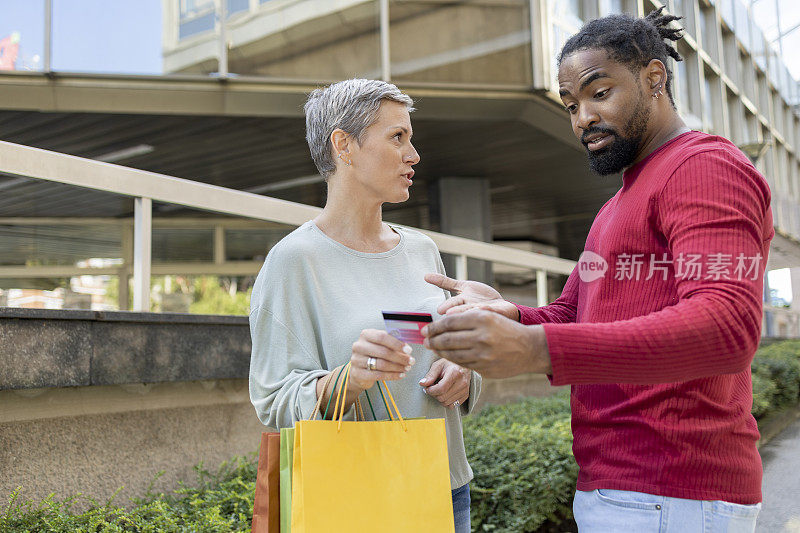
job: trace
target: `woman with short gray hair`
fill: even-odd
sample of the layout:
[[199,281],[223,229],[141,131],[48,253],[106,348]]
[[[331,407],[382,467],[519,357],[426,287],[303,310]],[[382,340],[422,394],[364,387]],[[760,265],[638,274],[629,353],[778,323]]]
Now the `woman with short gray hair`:
[[[353,78],[312,92],[305,105],[307,139],[312,157],[328,186],[327,202],[320,215],[293,231],[270,250],[252,292],[250,320],[252,341],[250,376],[250,398],[262,422],[271,428],[292,427],[297,421],[309,418],[320,395],[325,404],[332,392],[323,386],[326,376],[351,362],[351,372],[345,400],[350,419],[356,398],[381,380],[394,382],[391,388],[401,413],[410,417],[445,418],[456,531],[470,531],[469,486],[472,474],[464,449],[461,417],[472,410],[480,392],[481,376],[433,354],[421,345],[408,345],[384,331],[381,310],[437,314],[436,309],[450,295],[424,281],[424,273],[445,273],[437,247],[428,237],[416,231],[382,222],[382,204],[406,202],[419,156],[411,142],[413,100],[389,82]],[[378,419],[389,418],[381,402],[372,402]]]

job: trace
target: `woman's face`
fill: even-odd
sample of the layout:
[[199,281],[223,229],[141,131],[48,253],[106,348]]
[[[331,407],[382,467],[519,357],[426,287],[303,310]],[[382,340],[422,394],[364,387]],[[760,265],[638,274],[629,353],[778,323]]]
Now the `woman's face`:
[[385,101],[380,106],[377,120],[366,130],[360,146],[354,142],[350,143],[352,166],[348,168],[352,176],[364,189],[369,194],[382,203],[396,203],[406,201],[409,197],[409,191],[414,173],[412,166],[419,162],[420,157],[411,143],[412,131],[409,113],[405,105],[397,102]]

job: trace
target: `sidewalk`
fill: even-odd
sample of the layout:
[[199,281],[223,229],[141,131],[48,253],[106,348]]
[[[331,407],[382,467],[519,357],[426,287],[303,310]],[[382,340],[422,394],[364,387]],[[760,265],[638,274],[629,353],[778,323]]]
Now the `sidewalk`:
[[756,533],[800,533],[800,419],[798,419],[779,435],[765,445],[760,451],[763,463],[764,473],[762,489],[764,501],[756,529]]

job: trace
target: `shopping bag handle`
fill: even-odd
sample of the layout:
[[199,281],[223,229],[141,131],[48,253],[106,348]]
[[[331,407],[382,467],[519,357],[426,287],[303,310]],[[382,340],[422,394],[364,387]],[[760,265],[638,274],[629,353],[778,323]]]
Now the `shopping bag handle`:
[[334,372],[331,372],[324,378],[325,380],[322,391],[309,418],[309,420],[315,419],[320,410],[322,401],[325,395],[325,393],[333,377]]
[[[344,367],[340,368],[336,367],[328,374],[322,378],[324,382],[322,391],[308,420],[313,420],[321,410],[321,404],[324,398],[326,392],[335,374],[337,375],[334,385],[334,389],[338,383],[342,373],[344,371]],[[359,398],[356,398],[356,410],[355,417],[356,421],[365,421],[367,420]],[[326,418],[333,394],[333,392],[329,398],[324,414],[322,416],[323,420]],[[375,418],[374,411],[372,409],[373,419]],[[367,394],[367,399],[369,402],[369,397]],[[371,401],[370,403],[370,407],[372,410]],[[337,369],[340,371],[337,373]]]
[[[339,385],[334,411],[333,420],[338,421],[337,432],[341,429],[342,418],[344,414],[345,401],[345,393],[349,381],[351,366],[351,362],[344,367],[345,375],[344,381],[339,383]],[[406,432],[407,426],[385,381],[383,381],[384,388],[395,411],[396,415]],[[379,382],[378,386],[385,403],[386,398]],[[394,420],[391,410],[386,403],[387,411],[391,419]],[[360,408],[360,403],[357,399],[357,412]]]

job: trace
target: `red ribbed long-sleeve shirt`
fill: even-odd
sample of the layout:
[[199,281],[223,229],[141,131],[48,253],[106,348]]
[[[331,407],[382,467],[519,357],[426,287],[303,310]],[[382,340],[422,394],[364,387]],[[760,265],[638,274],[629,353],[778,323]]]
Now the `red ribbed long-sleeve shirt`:
[[637,491],[673,497],[751,504],[761,501],[762,466],[755,444],[760,435],[751,413],[752,393],[750,366],[761,333],[763,278],[773,227],[768,184],[745,156],[726,139],[690,131],[675,138],[623,173],[623,187],[601,208],[588,234],[584,253],[556,302],[541,308],[519,306],[522,324],[543,324],[552,361],[552,382],[556,385],[571,384],[573,451],[580,468],[577,489],[586,491],[602,488]]

